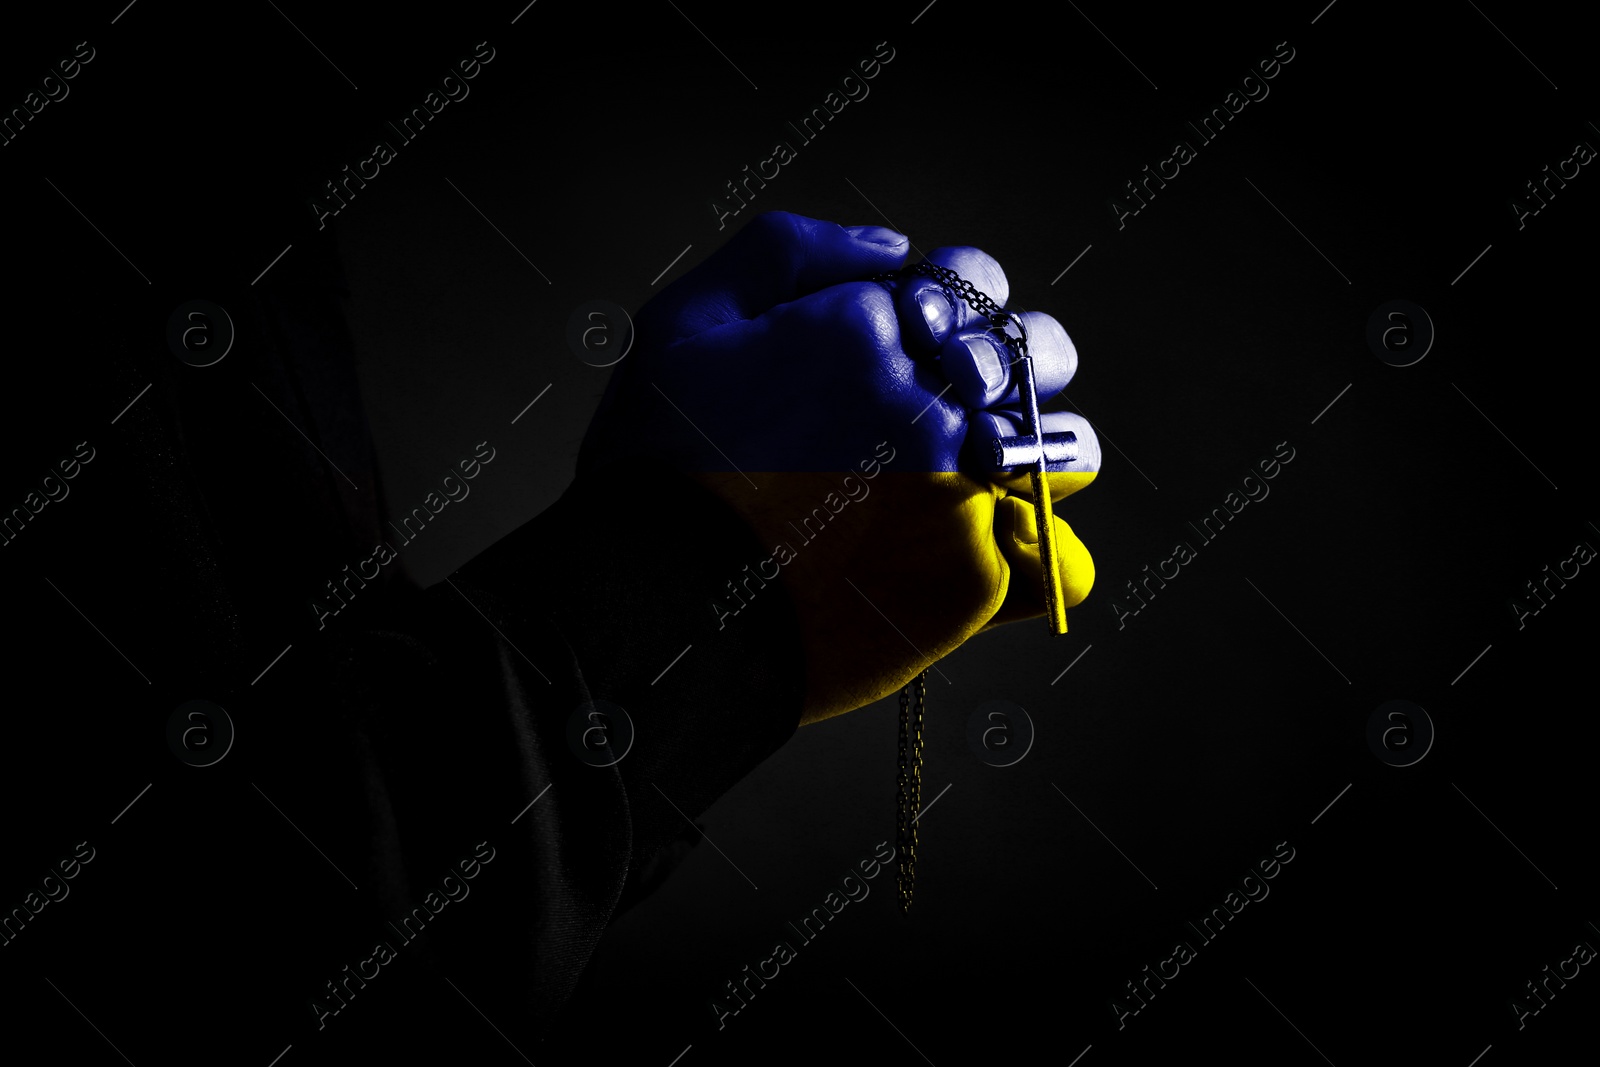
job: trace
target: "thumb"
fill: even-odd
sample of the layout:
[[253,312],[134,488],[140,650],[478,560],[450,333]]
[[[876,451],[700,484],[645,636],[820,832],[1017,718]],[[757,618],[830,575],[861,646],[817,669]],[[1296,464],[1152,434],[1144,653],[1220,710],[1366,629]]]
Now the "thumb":
[[[1017,495],[1009,495],[996,503],[994,533],[1003,555],[1011,569],[1005,599],[989,626],[1045,615],[1043,572],[1040,560],[1037,517],[1033,505]],[[1082,602],[1094,583],[1094,563],[1087,549],[1064,520],[1053,516],[1064,604],[1068,609]]]
[[732,321],[754,319],[774,307],[843,282],[864,280],[876,274],[900,269],[911,244],[906,236],[879,226],[849,227],[785,212],[770,212],[757,216],[716,253],[665,288],[640,311],[641,327],[660,337],[683,338]]

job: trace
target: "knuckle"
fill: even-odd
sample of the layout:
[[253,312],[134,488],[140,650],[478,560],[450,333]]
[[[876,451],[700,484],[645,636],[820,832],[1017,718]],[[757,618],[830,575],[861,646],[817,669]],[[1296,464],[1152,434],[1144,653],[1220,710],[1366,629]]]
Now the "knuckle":
[[1047,361],[1049,376],[1054,384],[1065,385],[1075,373],[1078,363],[1078,354],[1074,343],[1064,327],[1054,317],[1042,312],[1029,312],[1022,315],[1028,334],[1030,353]]
[[795,236],[799,229],[800,217],[785,211],[766,211],[756,216],[747,224],[746,229],[754,236],[765,239],[774,238],[778,239]]
[[1042,312],[1025,312],[1022,316],[1030,335],[1030,345],[1044,342],[1056,348],[1073,348],[1071,340],[1064,328],[1052,315]]
[[969,273],[967,276],[998,303],[1003,305],[1009,297],[1009,284],[1007,276],[998,261],[982,250],[974,248],[962,248],[961,252]]
[[845,316],[849,332],[871,340],[873,346],[880,349],[899,345],[898,320],[893,298],[882,286],[874,283],[859,283],[849,286],[844,302]]
[[787,262],[797,259],[801,253],[806,234],[805,221],[801,216],[782,211],[768,211],[757,216],[749,222],[741,233],[742,240],[763,259],[769,258]]
[[[968,246],[951,246],[937,249],[928,257],[930,261],[955,271],[980,291],[1003,307],[1009,299],[1009,283],[1003,270],[994,258],[981,250]],[[969,323],[977,317],[976,310],[968,307],[963,317]]]

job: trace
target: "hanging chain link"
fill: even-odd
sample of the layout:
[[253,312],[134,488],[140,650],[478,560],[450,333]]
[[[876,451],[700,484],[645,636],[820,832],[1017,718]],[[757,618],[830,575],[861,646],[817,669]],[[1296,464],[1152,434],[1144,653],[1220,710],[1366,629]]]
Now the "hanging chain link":
[[896,848],[898,859],[898,888],[903,910],[908,910],[913,898],[916,868],[917,822],[920,815],[924,734],[923,730],[928,671],[924,670],[914,681],[903,688],[900,695]]
[[[897,792],[897,823],[898,887],[902,909],[908,911],[914,896],[916,866],[917,822],[920,818],[923,753],[923,737],[928,671],[924,670],[915,680],[901,689],[900,705]],[[937,281],[954,303],[958,297],[989,321],[989,328],[999,342],[1011,352],[1015,361],[1028,355],[1027,334],[1020,315],[1007,311],[973,284],[949,268],[924,261],[908,267],[898,274],[893,273],[876,276],[875,281],[888,282],[904,274],[922,274]],[[1014,325],[1017,331],[1015,336],[1007,328]]]

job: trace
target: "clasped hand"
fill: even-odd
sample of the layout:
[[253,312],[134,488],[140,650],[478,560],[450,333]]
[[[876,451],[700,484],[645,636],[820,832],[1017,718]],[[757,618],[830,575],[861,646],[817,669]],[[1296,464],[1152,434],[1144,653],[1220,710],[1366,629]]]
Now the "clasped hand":
[[[904,266],[911,246],[905,235],[877,226],[850,227],[776,211],[755,218],[720,251],[667,287],[638,312],[634,349],[614,374],[580,451],[578,477],[650,463],[687,473],[722,497],[783,560],[781,578],[798,611],[807,661],[804,723],[852,710],[894,692],[977,632],[1044,613],[1036,520],[1025,476],[990,470],[992,441],[1023,432],[1011,351],[991,334],[989,320],[927,275],[874,279]],[[1078,355],[1064,328],[1047,313],[1022,312],[1041,403],[1058,394],[1074,376]],[[1077,459],[1050,465],[1051,495],[1057,502],[1091,482],[1099,469],[1099,443],[1085,419],[1070,412],[1046,412],[1042,430],[1077,434]],[[974,247],[945,247],[928,255],[1004,307],[1009,298],[1008,280],[997,261]],[[1093,559],[1068,525],[1056,517],[1065,605],[1081,603],[1093,583]],[[823,508],[847,476],[860,479],[869,462],[878,468],[867,492],[847,508]]]

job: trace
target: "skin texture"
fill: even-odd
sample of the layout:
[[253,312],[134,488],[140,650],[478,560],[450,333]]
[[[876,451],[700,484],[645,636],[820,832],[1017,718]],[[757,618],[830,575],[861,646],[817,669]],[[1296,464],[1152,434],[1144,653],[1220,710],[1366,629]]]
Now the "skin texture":
[[[712,257],[665,289],[638,316],[634,351],[614,375],[580,451],[578,476],[637,469],[641,460],[689,473],[723,498],[773,552],[768,561],[750,561],[758,576],[740,595],[755,595],[762,579],[781,580],[797,607],[808,662],[803,724],[837,715],[889,695],[979,631],[1044,613],[1036,524],[1025,474],[991,474],[983,457],[992,438],[1022,432],[1007,350],[990,342],[985,319],[922,275],[872,280],[905,265],[909,240],[881,227],[851,227],[778,212],[759,216]],[[1024,314],[1042,403],[1065,387],[1077,368],[1077,354],[1064,329],[1046,314]],[[1077,462],[1051,466],[1051,496],[1058,501],[1092,481],[1099,467],[1098,443],[1086,422],[1072,413],[1046,413],[1045,432],[1075,431],[1081,446]],[[928,259],[956,271],[1003,306],[1010,290],[1000,265],[976,248],[934,249]],[[1065,522],[1055,518],[1067,607],[1082,602],[1093,582],[1093,560]]]

